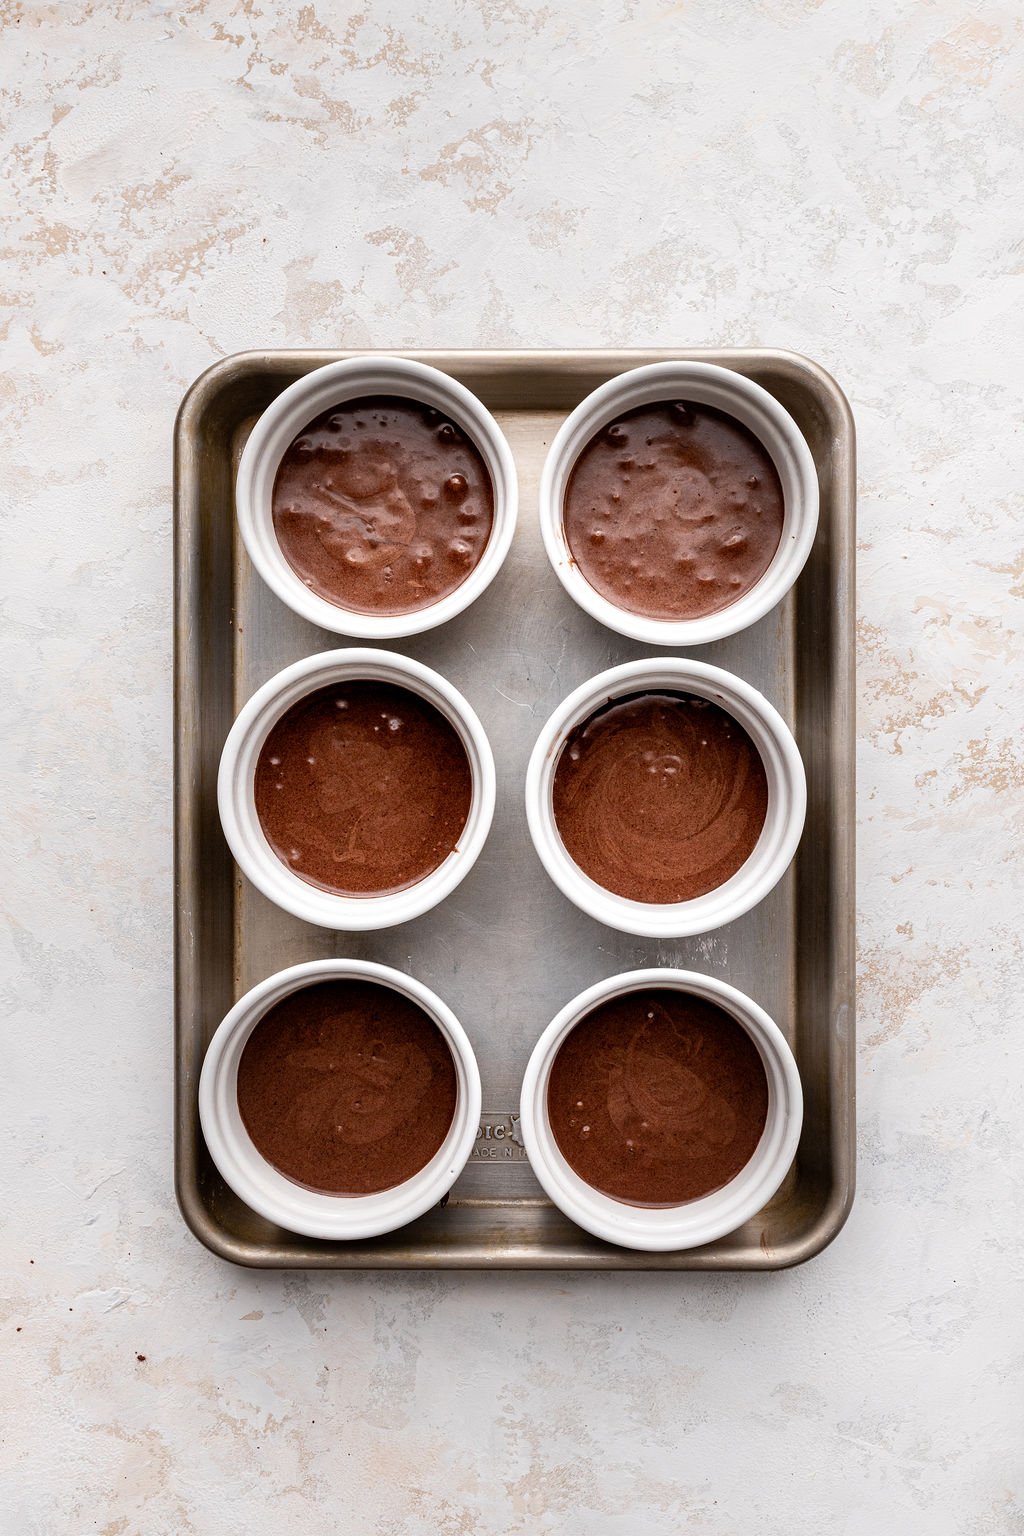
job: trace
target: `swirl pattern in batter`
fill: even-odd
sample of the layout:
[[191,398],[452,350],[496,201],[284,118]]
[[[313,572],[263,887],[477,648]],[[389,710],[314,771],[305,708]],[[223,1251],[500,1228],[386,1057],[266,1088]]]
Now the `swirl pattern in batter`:
[[469,816],[473,777],[466,751],[454,727],[434,706],[410,690],[390,684],[361,680],[335,684],[315,691],[288,710],[269,732],[256,764],[254,792],[257,815],[273,851],[294,873],[314,886],[343,895],[381,895],[408,888],[429,875],[455,849]]
[[622,1202],[650,1206],[680,1205],[708,1194],[732,1180],[750,1160],[763,1133],[768,1111],[768,1083],[759,1052],[744,1028],[725,1010],[710,1002],[671,989],[643,989],[600,1004],[582,1019],[565,1038],[552,1063],[547,1092],[548,1119],[556,1142],[572,1169],[591,1186]]
[[386,986],[354,980],[334,980],[308,985],[274,1005],[253,1029],[240,1058],[236,1089],[240,1116],[255,1146],[281,1173],[306,1187],[332,1194],[361,1195],[391,1188],[407,1180],[430,1161],[448,1134],[456,1107],[457,1079],[451,1052],[438,1026],[418,1005]]
[[693,899],[721,886],[744,865],[759,839],[768,811],[768,788],[764,765],[750,736],[729,713],[707,700],[687,693],[663,693],[626,695],[603,706],[569,734],[555,768],[552,811],[566,851],[585,874],[607,890],[636,902],[668,904]]

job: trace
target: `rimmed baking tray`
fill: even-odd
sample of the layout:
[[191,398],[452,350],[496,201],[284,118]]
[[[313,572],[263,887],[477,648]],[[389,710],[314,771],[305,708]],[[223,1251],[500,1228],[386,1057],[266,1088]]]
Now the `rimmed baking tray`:
[[[829,1243],[844,1223],[854,1191],[854,428],[846,398],[828,374],[803,356],[771,350],[594,351],[406,352],[459,378],[495,413],[514,450],[520,478],[520,524],[506,565],[488,592],[468,611],[441,629],[391,646],[437,668],[468,696],[490,736],[498,767],[498,803],[491,837],[477,865],[447,903],[412,923],[376,934],[347,936],[311,928],[272,906],[236,871],[220,831],[215,779],[223,740],[238,709],[260,683],[300,656],[346,643],[296,618],[255,576],[236,532],[232,493],[238,457],[255,418],[277,393],[308,370],[355,353],[307,351],[248,352],[224,359],[202,375],[184,397],[175,428],[175,697],[176,709],[175,1160],[178,1203],[195,1237],[225,1259],[252,1266],[329,1268],[776,1269],[809,1259]],[[797,420],[813,452],[821,491],[821,523],[809,562],[787,601],[752,630],[691,653],[736,672],[763,691],[792,725],[808,771],[807,827],[793,868],[760,908],[710,935],[678,942],[645,941],[602,927],[571,906],[548,880],[529,842],[523,800],[526,760],[541,725],[557,702],[593,673],[651,650],[603,629],[567,598],[544,557],[536,511],[536,488],[546,448],[563,417],[593,388],[624,369],[672,357],[715,362],[747,374],[775,395]],[[627,968],[677,964],[725,977],[767,1007],[794,1047],[805,1088],[805,1121],[797,1159],[778,1196],[741,1230],[704,1248],[675,1254],[636,1254],[589,1237],[549,1204],[533,1177],[517,1132],[521,1076],[536,1036],[565,1002],[593,981]],[[291,963],[331,955],[371,958],[415,974],[447,1000],[473,1039],[482,1074],[485,1111],[474,1155],[445,1205],[391,1236],[346,1245],[304,1239],[273,1226],[245,1207],[221,1181],[204,1147],[197,1114],[197,1083],[208,1038],[235,1000],[258,980]]]

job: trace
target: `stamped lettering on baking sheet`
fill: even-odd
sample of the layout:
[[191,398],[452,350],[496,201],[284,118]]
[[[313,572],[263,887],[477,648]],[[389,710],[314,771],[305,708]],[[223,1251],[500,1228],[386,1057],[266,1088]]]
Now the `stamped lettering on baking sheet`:
[[470,1155],[470,1161],[485,1162],[520,1162],[528,1160],[522,1140],[519,1113],[485,1112],[482,1115],[474,1147]]

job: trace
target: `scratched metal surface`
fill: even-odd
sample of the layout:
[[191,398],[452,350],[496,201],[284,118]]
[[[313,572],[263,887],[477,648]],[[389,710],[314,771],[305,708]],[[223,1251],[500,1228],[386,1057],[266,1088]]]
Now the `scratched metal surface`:
[[[176,1170],[179,1204],[196,1237],[225,1257],[247,1264],[327,1267],[776,1268],[810,1257],[836,1235],[852,1200],[854,1165],[853,1008],[853,430],[845,400],[830,378],[803,358],[775,352],[603,352],[413,353],[461,378],[490,406],[510,439],[520,476],[520,526],[503,572],[472,609],[436,632],[393,644],[450,677],[478,711],[496,754],[498,789],[494,828],[476,867],[447,903],[416,921],[381,933],[347,936],[314,929],[274,908],[234,870],[216,820],[215,783],[220,748],[234,715],[259,684],[300,656],[346,643],[297,619],[258,579],[236,534],[232,502],[233,469],[255,416],[293,377],[346,353],[247,353],[215,366],[186,395],[176,430],[176,686],[177,722]],[[739,368],[776,394],[804,428],[818,467],[823,505],[819,537],[797,589],[778,610],[750,631],[693,653],[735,671],[763,691],[793,726],[809,773],[808,827],[792,870],[760,908],[709,936],[669,943],[640,940],[600,926],[566,902],[544,875],[528,838],[522,791],[527,760],[539,727],[560,699],[596,671],[651,652],[596,625],[566,597],[545,558],[537,525],[535,492],[546,448],[563,417],[589,390],[621,369],[666,356],[698,357]],[[519,1085],[533,1042],[560,1006],[594,980],[643,964],[682,965],[726,977],[764,1005],[787,1033],[800,1065],[806,1099],[805,1130],[794,1169],[770,1206],[738,1233],[687,1255],[638,1255],[590,1239],[546,1202],[515,1136]],[[231,1003],[258,980],[293,962],[335,954],[376,959],[415,974],[447,1000],[470,1033],[480,1062],[485,1114],[477,1149],[445,1208],[384,1239],[349,1245],[315,1243],[274,1228],[241,1205],[212,1170],[197,1123],[196,1086],[206,1042]]]

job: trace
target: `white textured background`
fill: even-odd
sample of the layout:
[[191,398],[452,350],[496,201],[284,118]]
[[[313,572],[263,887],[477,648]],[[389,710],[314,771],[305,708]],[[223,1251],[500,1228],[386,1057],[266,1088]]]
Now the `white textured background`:
[[[1021,175],[1024,140],[1024,29],[1018,4],[941,0],[550,0],[377,0],[365,7],[270,0],[6,4],[2,42],[2,452],[3,992],[0,1135],[4,1282],[0,1528],[4,1535],[331,1532],[399,1536],[781,1532],[793,1536],[998,1536],[1022,1531],[1021,857],[1024,816]],[[181,391],[211,360],[249,345],[487,345],[491,344],[784,345],[819,358],[849,391],[860,428],[860,1192],[849,1226],[808,1268],[774,1276],[260,1276],[222,1266],[185,1232],[170,1194],[170,428]]]

